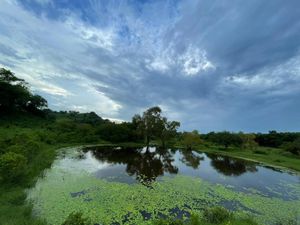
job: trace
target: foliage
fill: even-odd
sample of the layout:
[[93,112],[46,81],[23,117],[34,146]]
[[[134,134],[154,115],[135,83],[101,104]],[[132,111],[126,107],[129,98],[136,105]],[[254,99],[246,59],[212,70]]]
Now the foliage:
[[166,117],[163,117],[161,121],[161,129],[159,133],[159,136],[161,140],[163,148],[164,147],[166,147],[166,142],[175,137],[177,133],[177,130],[180,126],[180,122],[176,121],[168,121]]
[[180,126],[180,123],[176,121],[168,121],[166,117],[162,117],[161,112],[162,114],[162,110],[157,106],[150,108],[145,111],[142,116],[141,116],[137,114],[132,118],[132,124],[136,127],[138,134],[139,134],[144,137],[147,146],[149,146],[150,141],[155,138],[161,139],[162,145],[165,146],[166,142],[167,141],[176,135],[178,127]]
[[0,156],[0,174],[1,178],[5,181],[12,182],[18,182],[19,180],[25,173],[27,161],[25,157],[22,155],[17,153],[11,152],[7,152]]
[[35,95],[30,92],[25,81],[16,77],[11,71],[1,68],[0,71],[0,113],[5,114],[10,113],[16,111],[23,111],[32,113],[40,115],[44,115],[41,110],[47,107],[47,101],[39,95]]
[[292,142],[290,143],[285,144],[284,146],[285,150],[291,153],[296,155],[300,155],[300,137],[298,138]]
[[228,221],[232,215],[231,213],[224,208],[222,207],[216,207],[209,209],[205,209],[203,215],[204,220],[210,223],[215,224],[219,224],[223,222]]
[[156,136],[161,129],[161,110],[158,106],[150,108],[144,112],[142,116],[138,115],[135,115],[132,120],[133,124],[137,124],[137,128],[139,132],[145,139],[146,145],[149,146],[150,140]]
[[227,149],[230,146],[242,147],[243,141],[239,134],[227,132],[228,131],[222,131],[224,132],[220,132],[214,133],[216,132],[211,132],[205,135],[203,135],[204,139],[206,139],[206,140],[223,146]]
[[83,214],[79,212],[75,213],[71,213],[67,218],[62,224],[63,225],[91,225],[91,223],[89,219],[83,217]]
[[122,123],[118,124],[110,122],[106,122],[96,128],[96,133],[101,139],[112,142],[112,143],[129,142],[139,141],[139,138],[134,128],[131,123]]
[[193,131],[191,132],[184,132],[181,136],[181,141],[180,141],[183,146],[188,149],[191,149],[198,145],[202,143],[198,131]]
[[258,146],[257,142],[255,140],[256,137],[255,134],[251,133],[248,134],[240,132],[239,135],[242,141],[242,146],[240,146],[244,149],[250,149],[252,150],[257,148]]
[[279,147],[284,144],[287,143],[295,141],[298,138],[300,138],[300,133],[284,132],[277,132],[273,130],[274,131],[269,131],[269,133],[265,134],[260,133],[256,134],[256,136],[255,140],[260,146],[273,147]]

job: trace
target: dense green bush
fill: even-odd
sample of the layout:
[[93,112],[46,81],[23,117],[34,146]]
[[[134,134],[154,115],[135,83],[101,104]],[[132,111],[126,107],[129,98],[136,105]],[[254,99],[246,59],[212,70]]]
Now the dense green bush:
[[219,224],[230,219],[232,215],[229,211],[222,207],[215,207],[213,208],[204,210],[203,216],[204,220],[210,223],[215,224]]
[[84,218],[82,213],[76,212],[78,213],[71,213],[63,223],[62,225],[91,225],[91,223],[89,219],[85,218]]
[[186,149],[191,149],[198,145],[200,145],[202,142],[200,138],[200,136],[198,132],[199,131],[194,131],[192,132],[185,132],[181,135],[180,142]]
[[260,133],[256,134],[255,140],[260,146],[271,147],[279,147],[285,143],[290,143],[294,141],[298,138],[300,138],[300,133],[293,132],[277,132],[273,130],[274,131],[269,131],[269,133],[265,134]]
[[296,155],[300,155],[300,138],[299,138],[294,141],[290,143],[287,143],[285,146],[284,144],[284,149],[289,152]]
[[0,156],[0,175],[2,179],[2,180],[10,182],[17,183],[22,176],[24,176],[26,169],[27,164],[27,160],[23,155],[16,153],[12,152],[8,152]]
[[211,132],[202,136],[204,139],[215,144],[223,146],[227,149],[229,146],[242,147],[243,143],[243,139],[241,138],[240,134],[236,133],[232,133],[225,131],[223,132]]
[[29,160],[33,158],[34,156],[38,154],[40,149],[41,149],[41,147],[39,143],[35,141],[30,141],[32,140],[28,141],[24,146],[25,150],[25,155]]

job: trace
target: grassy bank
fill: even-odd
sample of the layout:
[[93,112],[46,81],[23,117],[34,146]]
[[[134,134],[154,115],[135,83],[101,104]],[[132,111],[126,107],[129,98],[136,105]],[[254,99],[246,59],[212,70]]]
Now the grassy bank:
[[[201,152],[212,153],[239,158],[240,158],[257,162],[262,163],[266,165],[276,167],[282,169],[288,169],[296,172],[300,172],[300,157],[292,154],[283,150],[278,148],[258,147],[252,150],[250,149],[230,148],[226,149],[215,146],[200,146],[196,147],[197,151]],[[181,146],[176,146],[179,147]]]

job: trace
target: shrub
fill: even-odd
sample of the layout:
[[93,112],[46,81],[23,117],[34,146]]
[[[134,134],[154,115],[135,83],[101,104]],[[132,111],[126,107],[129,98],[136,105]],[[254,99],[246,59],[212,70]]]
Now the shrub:
[[182,138],[181,143],[185,148],[190,149],[194,148],[196,146],[201,144],[202,142],[200,138],[200,136],[197,131],[192,131],[194,132],[185,132],[182,134]]
[[38,132],[38,136],[41,142],[43,142],[47,144],[55,144],[55,140],[54,135],[52,132],[46,131],[42,131],[44,132]]
[[213,207],[215,208],[207,209],[205,210],[203,214],[203,219],[208,222],[214,224],[219,224],[230,219],[231,215],[231,213],[229,211],[222,207]]
[[8,153],[9,152],[12,152],[23,155],[29,160],[30,160],[39,152],[40,148],[40,144],[34,141],[30,140],[29,141],[24,143],[24,145],[20,145],[20,144],[13,145],[7,148]]
[[40,146],[39,143],[38,143],[34,141],[29,141],[25,144],[24,148],[25,146],[25,154],[28,158],[29,159],[33,158],[34,156],[34,155],[38,154],[39,150],[40,150]]
[[4,181],[15,182],[17,182],[17,179],[21,178],[25,173],[27,161],[25,157],[23,155],[16,153],[12,152],[8,152],[0,156],[0,175]]
[[17,190],[17,191],[10,193],[9,198],[7,198],[7,201],[11,204],[18,205],[22,205],[26,199],[26,195],[24,191],[21,191]]
[[63,223],[62,225],[91,225],[91,223],[89,219],[85,218],[83,218],[83,214],[79,212],[75,213],[71,213]]
[[286,144],[286,146],[284,147],[286,151],[291,152],[291,153],[296,155],[300,155],[300,138],[299,138],[294,141],[290,143]]
[[200,219],[198,215],[192,213],[190,219],[190,225],[197,225],[201,224]]

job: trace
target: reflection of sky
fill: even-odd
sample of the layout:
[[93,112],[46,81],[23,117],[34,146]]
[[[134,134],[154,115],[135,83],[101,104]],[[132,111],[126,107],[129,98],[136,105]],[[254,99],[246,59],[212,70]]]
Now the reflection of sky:
[[111,166],[110,164],[105,162],[101,162],[94,157],[93,156],[91,152],[88,152],[84,154],[84,158],[78,159],[79,158],[69,157],[67,156],[57,161],[55,165],[55,167],[65,170],[69,172],[79,172],[84,171],[90,173],[96,172],[97,171],[102,170]]

